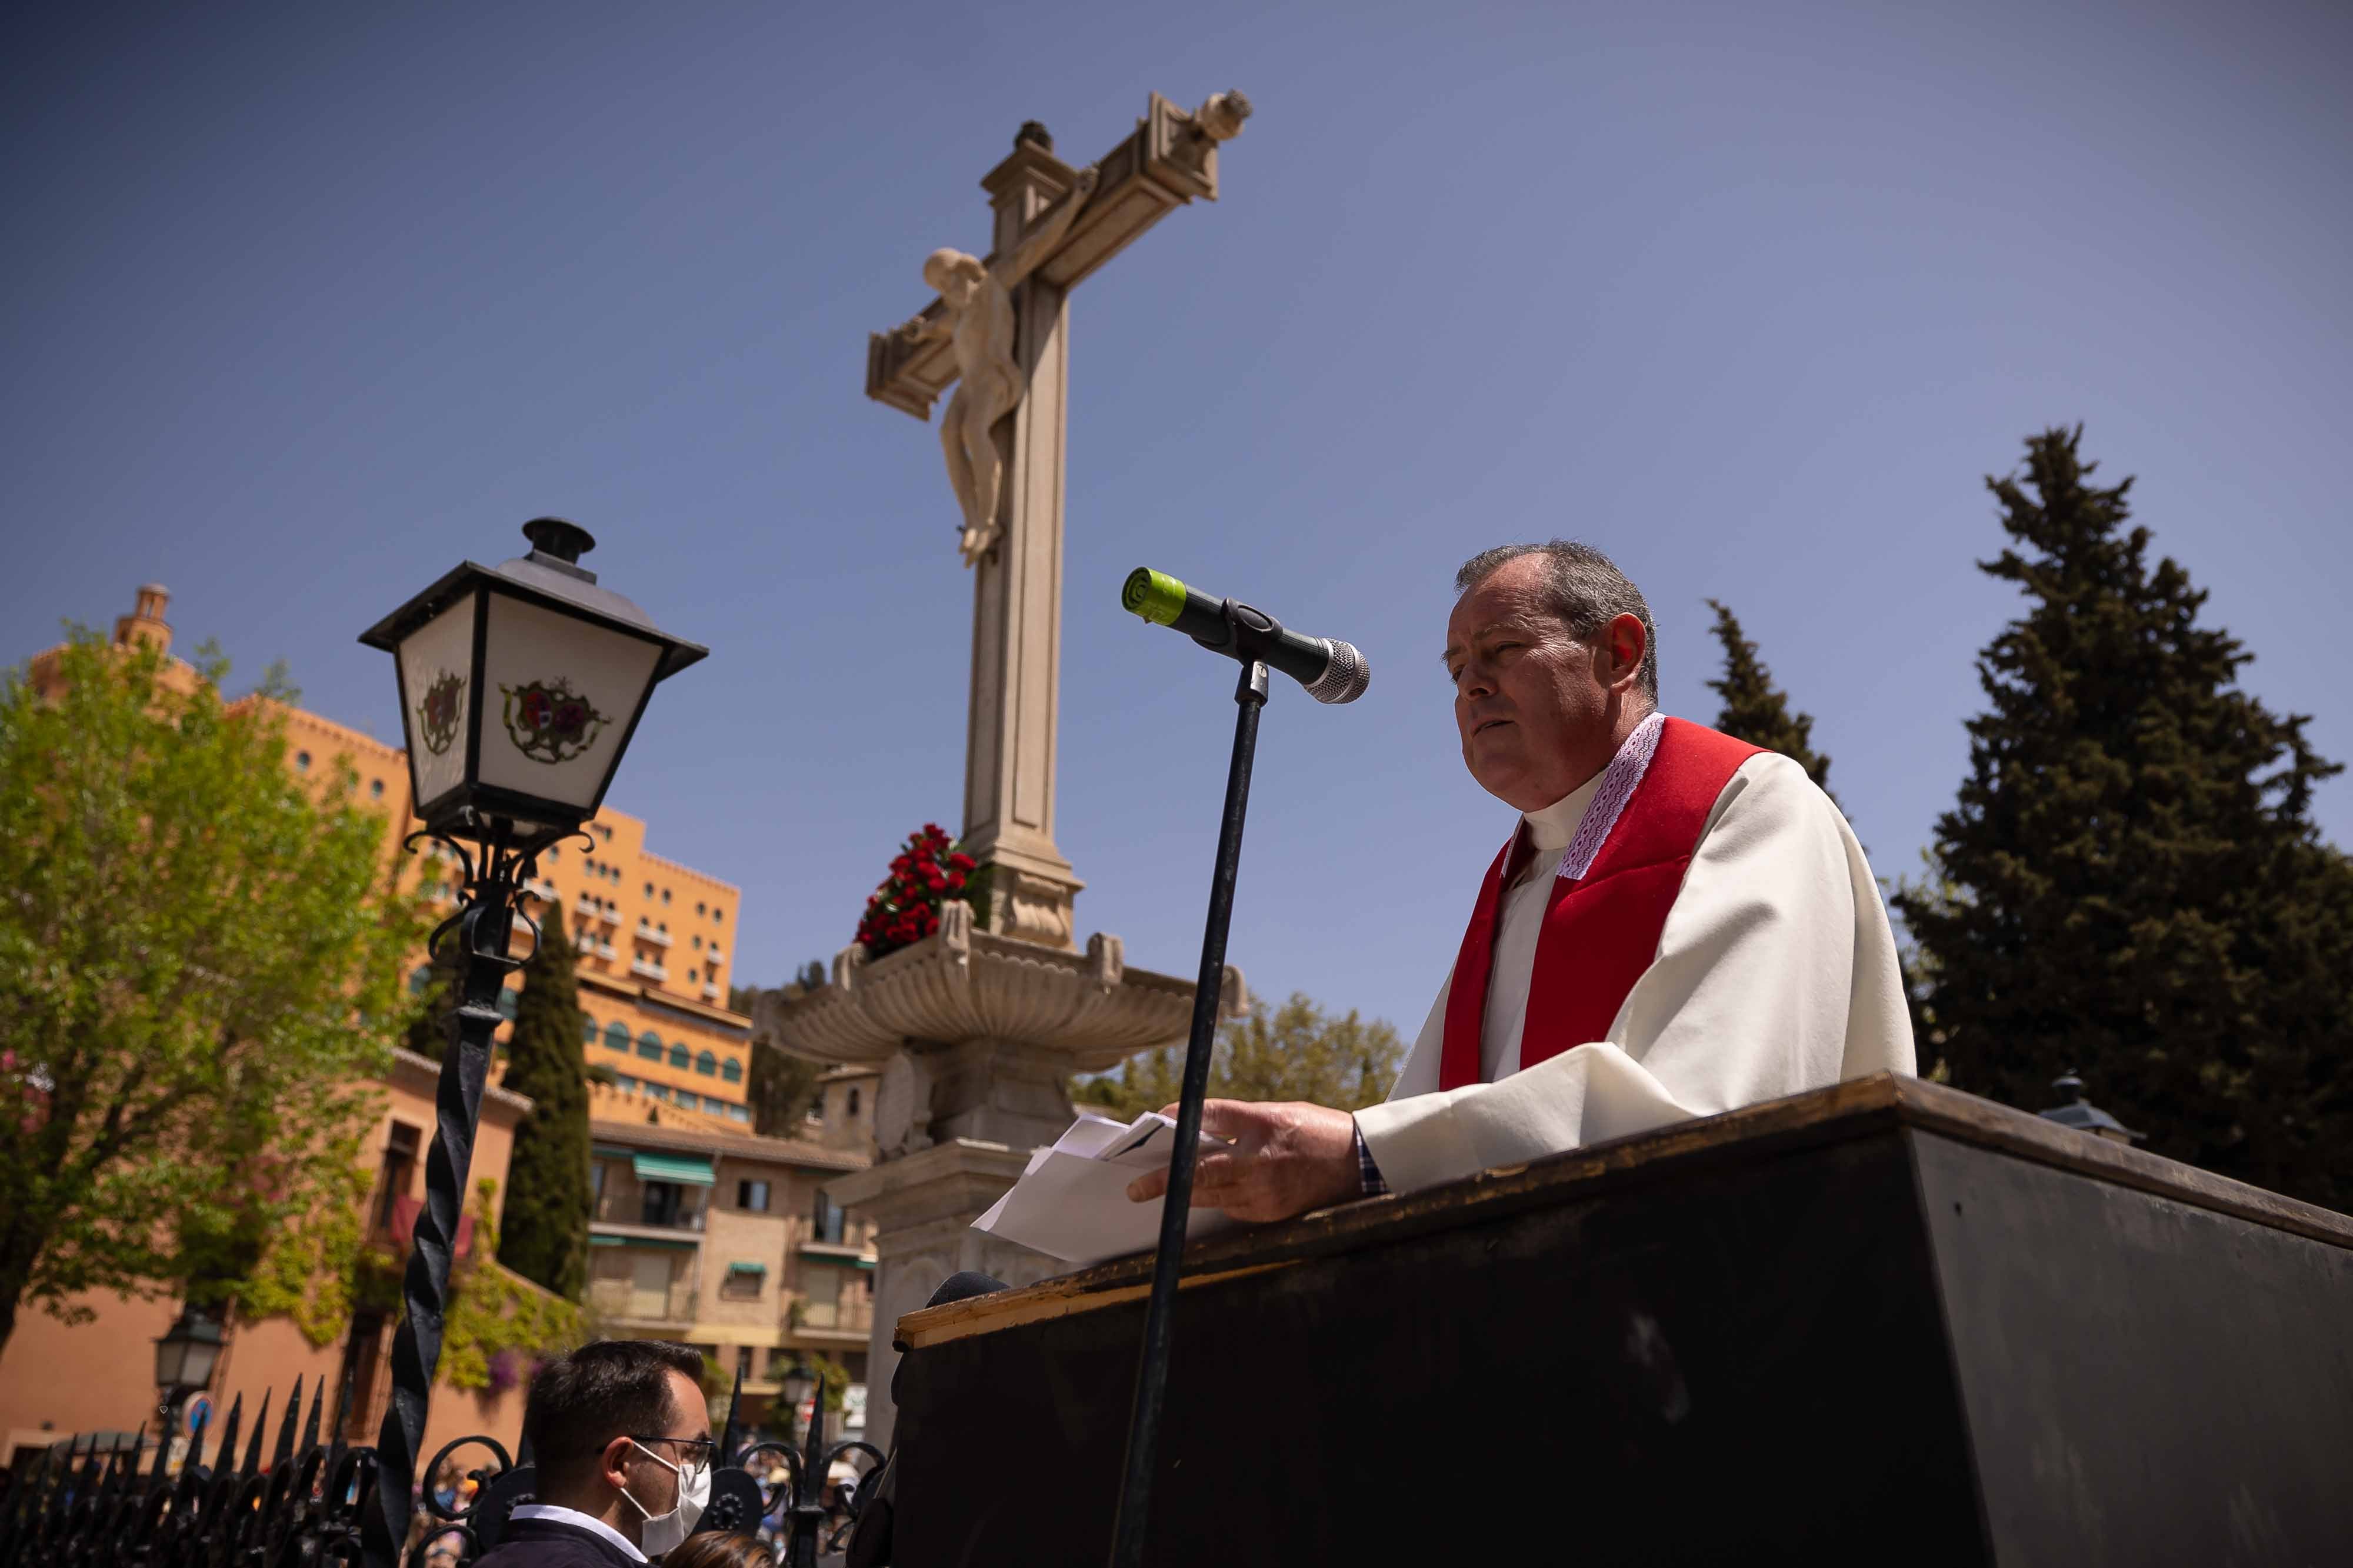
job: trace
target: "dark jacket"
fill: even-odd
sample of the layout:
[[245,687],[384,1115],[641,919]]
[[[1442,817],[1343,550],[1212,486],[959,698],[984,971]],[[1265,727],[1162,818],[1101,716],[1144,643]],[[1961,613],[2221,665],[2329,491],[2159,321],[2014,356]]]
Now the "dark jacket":
[[601,1537],[560,1521],[537,1519],[509,1521],[497,1547],[480,1560],[476,1568],[640,1568],[623,1552]]

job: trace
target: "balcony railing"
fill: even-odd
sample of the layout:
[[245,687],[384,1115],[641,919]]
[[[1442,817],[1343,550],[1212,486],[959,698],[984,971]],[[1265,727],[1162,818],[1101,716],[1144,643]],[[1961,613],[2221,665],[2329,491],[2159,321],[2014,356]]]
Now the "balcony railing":
[[534,878],[524,880],[523,891],[551,905],[560,903],[560,895],[554,885],[543,879]]
[[670,1281],[665,1289],[658,1291],[642,1290],[630,1279],[594,1279],[589,1284],[587,1305],[596,1315],[603,1319],[689,1324],[696,1318],[695,1288],[691,1271]]
[[584,917],[593,917],[601,916],[604,912],[600,905],[584,893],[577,897],[573,906],[574,912]]
[[660,982],[666,982],[669,976],[667,968],[661,964],[641,957],[633,957],[630,965],[631,973]]
[[828,1303],[804,1302],[799,1316],[800,1330],[831,1333],[866,1333],[871,1330],[873,1320],[873,1302],[862,1300],[852,1302]]
[[672,939],[668,932],[657,930],[641,921],[635,933],[638,940],[665,948],[672,945]]
[[707,1000],[716,1001],[723,995],[723,989],[717,983],[707,981],[701,986],[702,994]]
[[642,1194],[632,1195],[607,1195],[597,1199],[593,1224],[675,1232],[701,1232],[704,1227],[704,1209],[699,1206],[665,1213],[659,1209],[648,1209]]

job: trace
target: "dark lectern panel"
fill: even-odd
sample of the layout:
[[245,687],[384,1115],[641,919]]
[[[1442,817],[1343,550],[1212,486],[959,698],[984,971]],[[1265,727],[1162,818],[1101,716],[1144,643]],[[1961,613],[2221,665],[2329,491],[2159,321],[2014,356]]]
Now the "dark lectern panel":
[[1997,1561],[2007,1563],[2353,1563],[2353,1250],[2052,1167],[2002,1158],[1925,1132],[1914,1136]]
[[[1489,1555],[1514,1562],[1691,1563],[1885,1560],[1933,1564],[1988,1562],[1905,1131],[1890,1125],[1862,1136],[1407,1236],[1185,1291],[1178,1312],[1150,1558],[1161,1564],[1438,1561]],[[1135,1300],[925,1345],[910,1355],[901,1420],[900,1563],[1100,1564],[1106,1553],[1144,1307]]]

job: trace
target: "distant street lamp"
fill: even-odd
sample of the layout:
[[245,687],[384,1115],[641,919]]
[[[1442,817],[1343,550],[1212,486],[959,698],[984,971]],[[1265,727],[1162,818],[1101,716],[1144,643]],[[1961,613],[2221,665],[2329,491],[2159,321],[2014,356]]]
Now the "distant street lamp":
[[154,1373],[167,1436],[186,1397],[209,1386],[223,1341],[221,1322],[185,1303],[166,1334],[154,1342]]
[[2127,1146],[2145,1139],[2145,1133],[2128,1129],[2105,1111],[2087,1101],[2082,1079],[2072,1069],[2052,1082],[2054,1091],[2073,1098],[2038,1115],[2063,1126]]
[[531,552],[491,568],[464,562],[361,635],[363,644],[394,654],[417,817],[426,826],[408,839],[436,838],[465,867],[464,904],[427,941],[436,956],[453,930],[459,1002],[451,1014],[437,1095],[437,1130],[403,1284],[405,1311],[391,1351],[392,1394],[376,1447],[376,1505],[363,1517],[362,1552],[366,1568],[395,1568],[405,1532],[441,1340],[450,1268],[505,977],[522,964],[508,952],[517,902],[543,849],[580,830],[599,807],[655,684],[705,657],[707,649],[661,632],[635,604],[599,585],[577,560],[596,544],[588,531],[561,519],[540,518],[523,525]]

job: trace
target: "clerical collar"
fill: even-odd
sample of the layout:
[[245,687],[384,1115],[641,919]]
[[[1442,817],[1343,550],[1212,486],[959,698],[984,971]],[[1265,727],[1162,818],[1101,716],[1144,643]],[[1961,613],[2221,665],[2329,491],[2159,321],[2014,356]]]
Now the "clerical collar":
[[1663,715],[1654,711],[1636,726],[1602,772],[1553,805],[1524,815],[1534,848],[1541,854],[1565,849],[1558,875],[1571,880],[1583,878],[1650,764],[1663,727]]

